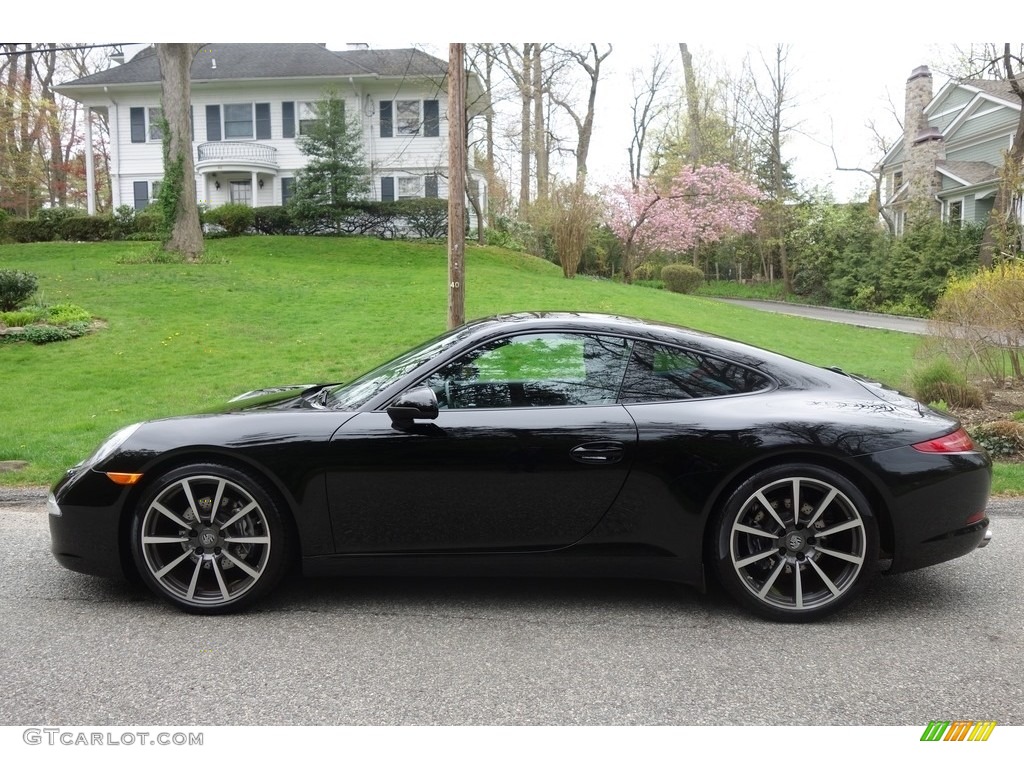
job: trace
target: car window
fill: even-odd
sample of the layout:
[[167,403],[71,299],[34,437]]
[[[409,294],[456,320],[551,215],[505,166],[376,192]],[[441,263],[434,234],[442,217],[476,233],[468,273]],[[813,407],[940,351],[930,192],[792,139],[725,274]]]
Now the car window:
[[625,376],[620,401],[624,403],[635,403],[712,397],[759,391],[772,385],[769,379],[756,371],[729,361],[674,347],[644,342],[636,342]]
[[629,357],[631,342],[620,338],[568,333],[539,333],[513,336],[490,341],[461,356],[421,382],[437,394],[439,409],[534,407],[614,404]]

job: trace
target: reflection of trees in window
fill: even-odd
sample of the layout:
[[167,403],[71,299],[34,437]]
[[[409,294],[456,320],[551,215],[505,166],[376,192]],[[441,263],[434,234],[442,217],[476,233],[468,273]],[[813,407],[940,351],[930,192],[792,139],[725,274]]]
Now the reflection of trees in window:
[[563,333],[559,334],[529,334],[492,341],[468,353],[431,376],[423,383],[437,392],[440,408],[537,407],[567,405],[595,405],[615,402],[628,357],[631,343],[623,339]]
[[770,386],[769,380],[755,371],[727,360],[712,357],[677,348],[638,342],[634,347],[634,353],[627,369],[620,400],[625,403],[648,402],[710,397],[758,391]]

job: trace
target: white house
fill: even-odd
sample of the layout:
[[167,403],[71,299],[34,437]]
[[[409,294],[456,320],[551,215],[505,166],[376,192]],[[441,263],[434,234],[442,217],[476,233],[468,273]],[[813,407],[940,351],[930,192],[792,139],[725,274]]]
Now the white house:
[[[447,62],[415,49],[372,50],[359,43],[344,51],[332,51],[317,43],[274,44],[205,44],[192,63],[191,80],[194,155],[198,202],[213,207],[232,202],[256,206],[285,205],[294,189],[296,175],[307,162],[295,141],[313,116],[313,104],[331,91],[345,102],[347,115],[359,121],[364,143],[364,154],[373,177],[373,195],[379,200],[447,196]],[[160,74],[155,48],[148,47],[123,64],[59,86],[57,91],[85,105],[87,146],[91,146],[93,113],[105,113],[110,129],[112,206],[133,205],[138,211],[154,200],[163,172],[160,118]],[[470,169],[471,185],[485,211],[486,188],[483,173]],[[485,98],[478,80],[469,73],[467,104],[482,105]],[[90,215],[95,212],[94,172],[89,154],[87,165]]]

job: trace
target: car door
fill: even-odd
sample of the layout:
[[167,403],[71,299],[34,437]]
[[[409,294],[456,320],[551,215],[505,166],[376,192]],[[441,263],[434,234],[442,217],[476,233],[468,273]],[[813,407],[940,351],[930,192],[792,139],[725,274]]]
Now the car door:
[[395,424],[384,411],[359,413],[333,437],[327,482],[336,551],[340,552],[540,551],[567,546],[580,539],[599,522],[624,484],[637,446],[636,426],[624,407],[615,402],[632,343],[620,338],[561,332],[519,334],[488,341],[429,374],[414,385],[432,388],[438,399],[438,418],[410,425]]

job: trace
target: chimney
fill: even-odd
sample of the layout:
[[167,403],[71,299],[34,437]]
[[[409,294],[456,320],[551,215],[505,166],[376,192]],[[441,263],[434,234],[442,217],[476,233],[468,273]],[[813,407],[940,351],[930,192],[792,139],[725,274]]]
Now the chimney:
[[927,66],[916,67],[907,81],[905,103],[904,140],[904,178],[908,183],[908,199],[912,207],[934,213],[938,213],[938,204],[935,197],[940,189],[940,182],[935,165],[946,157],[942,131],[929,125],[925,109],[933,97],[933,85],[932,74]]

